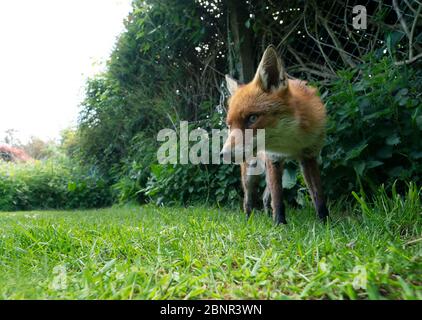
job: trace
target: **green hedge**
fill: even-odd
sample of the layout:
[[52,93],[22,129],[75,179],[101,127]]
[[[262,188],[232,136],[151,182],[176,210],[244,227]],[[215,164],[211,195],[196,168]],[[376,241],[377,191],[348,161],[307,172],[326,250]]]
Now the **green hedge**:
[[[412,181],[420,186],[422,182],[422,103],[421,95],[422,89],[422,73],[421,69],[403,66],[398,68],[388,57],[378,60],[372,57],[368,57],[366,62],[354,70],[345,70],[338,72],[339,78],[328,89],[326,103],[329,116],[327,140],[322,152],[324,181],[327,192],[331,198],[337,198],[341,195],[350,195],[352,191],[363,190],[367,192],[375,192],[381,184],[385,184],[388,190],[395,181],[407,182]],[[407,189],[406,183],[398,183],[397,187],[402,192]]]
[[112,196],[110,190],[106,181],[93,170],[86,170],[69,162],[46,161],[48,162],[37,161],[24,164],[19,164],[0,162],[0,211],[30,210],[39,209],[62,209],[85,208],[102,207],[112,204]]
[[[364,191],[369,195],[376,192],[383,183],[388,190],[396,182],[397,190],[402,194],[407,188],[407,182],[413,181],[419,187],[422,182],[422,102],[421,98],[422,86],[422,73],[420,69],[403,66],[397,68],[389,58],[377,59],[367,56],[365,62],[354,70],[342,70],[338,72],[338,79],[327,86],[320,88],[328,113],[327,139],[321,155],[321,164],[324,188],[330,199],[337,199],[351,196],[353,191]],[[161,166],[155,165],[145,188],[140,186],[137,192],[143,193],[154,202],[186,204],[193,202],[209,200],[226,205],[238,204],[238,199],[242,196],[239,170],[230,166],[191,165]],[[291,203],[302,205],[308,196],[303,179],[295,162],[287,162],[283,179],[286,200]],[[215,122],[203,127],[216,127]]]

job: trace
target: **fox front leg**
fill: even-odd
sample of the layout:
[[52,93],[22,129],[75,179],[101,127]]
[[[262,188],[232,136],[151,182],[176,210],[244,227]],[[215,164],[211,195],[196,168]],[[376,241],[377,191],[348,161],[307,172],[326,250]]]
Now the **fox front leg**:
[[271,205],[271,194],[269,186],[267,185],[263,194],[263,206],[265,213],[271,216],[272,212]]
[[328,218],[329,213],[326,204],[323,191],[320,177],[320,173],[318,165],[316,158],[304,158],[300,162],[305,181],[308,187],[310,195],[313,201],[315,208],[320,219],[325,222]]
[[248,174],[248,168],[249,164],[245,161],[241,166],[242,183],[244,194],[244,199],[243,204],[244,210],[248,217],[249,217],[253,209],[257,208],[258,198],[258,189],[259,185],[260,177],[259,175],[254,175]]
[[267,188],[269,189],[271,198],[271,204],[273,215],[273,219],[276,224],[286,224],[285,211],[285,206],[283,201],[282,188],[283,160],[274,160],[266,158],[266,174]]

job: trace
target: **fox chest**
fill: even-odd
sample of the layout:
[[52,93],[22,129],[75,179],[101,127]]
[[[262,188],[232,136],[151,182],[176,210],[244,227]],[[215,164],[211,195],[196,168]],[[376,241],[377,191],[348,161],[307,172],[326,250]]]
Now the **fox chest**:
[[272,128],[266,128],[265,133],[265,149],[267,152],[287,158],[298,158],[309,152],[313,153],[312,149],[317,149],[318,147],[317,135],[307,134],[301,130],[299,122],[294,119],[283,119],[278,122],[276,126]]

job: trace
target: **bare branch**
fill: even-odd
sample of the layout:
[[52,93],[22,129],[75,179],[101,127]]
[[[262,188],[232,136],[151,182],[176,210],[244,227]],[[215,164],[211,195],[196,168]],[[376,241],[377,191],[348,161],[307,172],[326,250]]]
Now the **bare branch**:
[[350,38],[354,43],[358,51],[360,57],[362,54],[360,48],[360,47],[353,34],[348,27],[347,19],[347,15],[349,3],[349,0],[347,0],[345,6],[343,18],[344,24],[345,29],[347,33]]
[[[416,12],[418,11],[417,10],[413,8],[411,4],[407,1],[409,0],[404,0],[404,1],[406,4],[414,14],[419,15],[421,14]],[[422,3],[418,2],[419,1],[414,0],[414,2],[420,5],[422,5]]]
[[402,61],[396,62],[395,61],[395,65],[399,66],[401,65],[405,65],[413,63],[419,59],[422,58],[422,53],[419,54],[415,56],[410,59]]
[[398,17],[398,19],[402,27],[402,28],[406,34],[409,39],[410,37],[410,33],[407,25],[405,19],[404,21],[402,13],[400,10],[397,4],[397,0],[393,0],[393,7]]
[[318,14],[319,15],[317,15],[320,21],[322,21],[323,26],[324,26],[332,40],[343,61],[347,66],[347,63],[350,67],[355,68],[356,64],[350,58],[349,54],[343,49],[340,43],[340,42],[333,31],[329,26],[327,20]]
[[280,45],[285,42],[290,35],[294,32],[301,21],[301,19],[298,19],[294,26],[295,27],[290,28],[290,30],[283,38],[279,43],[277,46],[277,49],[279,49]]
[[316,64],[312,64],[310,63],[306,65],[300,57],[298,53],[290,46],[287,46],[287,49],[295,58],[298,61],[299,65],[295,66],[289,68],[290,70],[301,71],[306,73],[315,75],[326,78],[334,78],[336,77],[335,73],[332,73],[329,69],[328,71],[318,70],[308,67],[310,65],[316,66],[320,69],[323,69],[323,67]]
[[410,60],[413,56],[413,42],[414,34],[418,18],[422,8],[422,4],[420,4],[415,15],[414,19],[410,33],[409,44],[409,58]]
[[[310,38],[314,40],[317,44],[320,51],[323,57],[327,64],[327,65],[333,73],[335,73],[334,69],[329,59],[325,53],[321,45],[321,42],[312,35],[309,31],[307,27],[306,20],[306,12],[308,3],[306,3],[304,9],[304,27],[306,32]],[[316,26],[316,21],[315,22],[315,28]],[[315,19],[316,20],[316,16]]]
[[303,61],[298,55],[294,49],[289,45],[287,45],[287,50],[293,55],[300,65],[304,67],[305,65]]
[[298,65],[291,68],[290,69],[290,70],[295,72],[296,71],[303,72],[311,74],[324,78],[335,79],[336,77],[334,74],[323,72],[313,69],[310,68],[306,66],[300,66]]

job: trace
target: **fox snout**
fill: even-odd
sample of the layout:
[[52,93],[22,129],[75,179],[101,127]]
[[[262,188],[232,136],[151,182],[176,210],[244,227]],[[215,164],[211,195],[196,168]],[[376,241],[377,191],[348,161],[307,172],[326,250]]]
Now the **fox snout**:
[[240,164],[244,161],[249,159],[253,157],[257,151],[257,140],[252,131],[246,133],[246,130],[236,129],[230,130],[228,138],[226,140],[220,153],[220,157],[224,159],[225,161],[229,161],[233,158],[235,158],[235,163]]
[[226,140],[220,153],[221,158],[225,159],[226,161],[230,161],[232,157],[242,157],[242,159],[244,155],[243,144],[243,135],[241,131],[242,130],[236,129],[234,130],[230,130],[229,134]]

